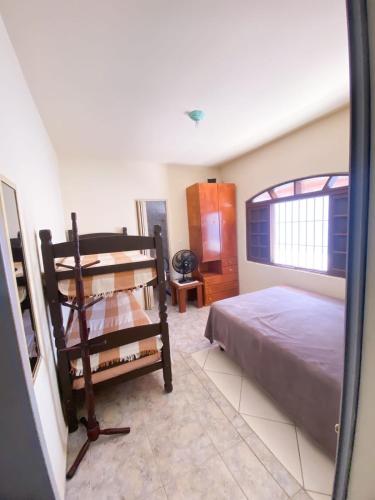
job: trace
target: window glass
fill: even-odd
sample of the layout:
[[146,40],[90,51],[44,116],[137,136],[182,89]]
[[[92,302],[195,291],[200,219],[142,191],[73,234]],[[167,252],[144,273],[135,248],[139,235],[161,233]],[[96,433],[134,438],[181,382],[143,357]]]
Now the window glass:
[[328,176],[323,176],[319,177],[315,177],[296,181],[296,194],[303,194],[313,192],[321,191],[326,184],[329,178]]
[[282,198],[295,195],[294,194],[294,182],[290,182],[276,187],[272,190],[276,198]]
[[268,201],[271,200],[271,197],[267,190],[253,199],[253,202],[256,203],[264,201]]
[[345,176],[332,176],[329,182],[329,188],[333,188],[346,187],[349,185],[349,176],[347,175],[343,175]]
[[273,263],[322,271],[326,271],[328,267],[328,220],[329,196],[320,196],[312,198],[274,203],[272,207],[272,215],[271,254]]

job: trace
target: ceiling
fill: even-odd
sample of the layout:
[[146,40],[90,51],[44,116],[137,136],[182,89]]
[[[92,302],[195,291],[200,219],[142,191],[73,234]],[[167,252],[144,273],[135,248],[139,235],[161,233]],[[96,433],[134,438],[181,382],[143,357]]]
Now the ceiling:
[[[58,155],[62,158],[88,157],[198,165],[210,165],[226,161],[342,105],[348,101],[348,65],[345,0],[32,0],[0,0],[0,10],[32,93]],[[197,129],[184,112],[196,108],[203,109],[207,116]]]

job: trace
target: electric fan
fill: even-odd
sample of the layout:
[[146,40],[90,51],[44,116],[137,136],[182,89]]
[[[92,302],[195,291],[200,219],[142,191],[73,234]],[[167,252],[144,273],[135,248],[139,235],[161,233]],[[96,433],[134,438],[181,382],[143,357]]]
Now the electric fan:
[[195,254],[190,250],[179,250],[174,256],[172,260],[172,265],[175,271],[182,275],[182,279],[179,279],[179,283],[186,283],[190,281],[194,281],[194,278],[187,278],[186,275],[192,272],[196,269],[198,264],[198,260]]

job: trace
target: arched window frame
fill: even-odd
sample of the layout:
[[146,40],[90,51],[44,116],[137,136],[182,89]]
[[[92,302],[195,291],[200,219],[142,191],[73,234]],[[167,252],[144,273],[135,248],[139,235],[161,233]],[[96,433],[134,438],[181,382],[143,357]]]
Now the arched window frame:
[[[348,204],[348,196],[349,186],[332,187],[335,178],[346,177],[349,185],[349,177],[347,172],[320,174],[290,180],[274,185],[250,198],[246,203],[246,226],[247,260],[270,265],[345,277],[347,250]],[[320,271],[313,269],[282,264],[272,263],[271,238],[271,206],[276,203],[311,198],[315,198],[321,196],[329,196],[328,237],[328,271]],[[314,191],[301,193],[303,181],[316,179],[326,178],[322,188]],[[293,194],[286,196],[277,196],[278,189],[288,185]],[[268,195],[269,199],[261,201],[256,201],[259,197]]]

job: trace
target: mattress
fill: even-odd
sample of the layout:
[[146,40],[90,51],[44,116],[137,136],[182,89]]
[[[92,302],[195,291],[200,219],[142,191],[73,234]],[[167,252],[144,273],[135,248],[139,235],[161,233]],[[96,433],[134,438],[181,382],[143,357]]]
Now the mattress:
[[296,424],[305,430],[333,457],[336,451],[337,436],[334,427],[339,421],[339,416],[344,357],[344,341],[345,309],[343,301],[316,294],[290,287],[273,287],[267,289],[235,297],[214,303],[211,307],[205,334],[212,341],[216,341],[224,347],[229,356],[237,362],[249,376],[256,380],[283,409]]
[[[89,276],[83,278],[85,297],[104,296],[112,294],[116,292],[136,288],[140,286],[145,285],[156,278],[155,259],[136,251],[129,251],[127,252],[121,252],[87,255],[81,256],[81,266],[98,261],[98,263],[89,268],[114,265],[150,261],[150,267],[126,271]],[[75,279],[60,280],[58,284],[59,292],[71,299],[76,296]],[[69,266],[74,266],[74,257],[67,257],[58,261],[59,264],[63,264]],[[57,266],[55,271],[59,272],[66,271],[65,267]]]
[[[109,333],[137,326],[146,325],[151,323],[149,318],[130,291],[117,293],[112,296],[104,298],[87,310],[87,322],[89,329],[89,338],[93,339],[100,336],[104,336]],[[145,339],[90,355],[91,369],[93,373],[116,366],[134,361],[150,355],[157,355],[161,350],[162,346],[162,342],[159,336]],[[67,328],[66,340],[68,348],[80,343],[78,316],[75,311],[71,325]],[[80,358],[71,361],[71,373],[76,377],[82,376],[83,372],[82,365],[82,361]]]

